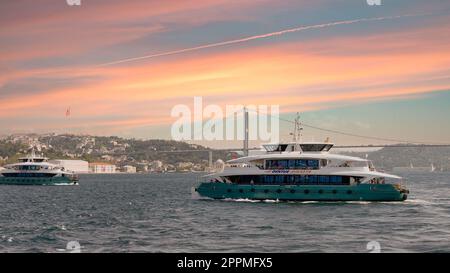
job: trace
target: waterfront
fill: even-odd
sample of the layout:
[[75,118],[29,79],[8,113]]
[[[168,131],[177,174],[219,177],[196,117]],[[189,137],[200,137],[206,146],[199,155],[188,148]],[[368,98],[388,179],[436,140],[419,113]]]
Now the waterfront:
[[244,200],[232,201],[200,200],[192,197],[191,190],[200,174],[160,174],[82,175],[78,186],[0,186],[0,252],[66,252],[66,244],[71,241],[79,241],[84,252],[368,252],[366,246],[369,241],[380,242],[382,252],[450,252],[450,200],[449,173],[425,173],[399,174],[408,178],[407,185],[411,192],[410,198],[405,202],[383,203],[357,202],[307,203],[259,202]]

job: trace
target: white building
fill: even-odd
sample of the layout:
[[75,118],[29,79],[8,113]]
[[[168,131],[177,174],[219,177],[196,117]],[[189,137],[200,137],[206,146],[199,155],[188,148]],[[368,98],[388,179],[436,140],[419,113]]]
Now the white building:
[[124,166],[123,167],[123,172],[128,173],[136,173],[136,167],[128,165]]
[[50,160],[49,162],[57,165],[64,168],[66,170],[72,171],[76,173],[88,173],[89,171],[89,164],[87,161],[79,160],[67,160],[58,159],[54,160]]
[[154,172],[158,172],[163,171],[163,165],[162,161],[156,160],[157,161],[153,161],[149,164],[150,170],[150,171]]
[[116,166],[112,164],[98,162],[96,163],[89,163],[89,172],[92,173],[99,173],[103,174],[110,173],[115,173],[116,171]]
[[156,160],[154,162],[153,160],[150,164],[151,168],[157,169],[161,169],[163,166],[163,165],[162,161]]

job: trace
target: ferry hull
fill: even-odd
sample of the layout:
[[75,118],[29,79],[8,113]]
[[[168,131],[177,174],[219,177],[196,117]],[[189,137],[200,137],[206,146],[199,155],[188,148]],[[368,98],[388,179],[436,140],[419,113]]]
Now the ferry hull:
[[68,177],[53,177],[49,178],[27,177],[1,177],[0,175],[0,185],[74,185],[78,183],[79,182],[75,179]]
[[331,186],[309,185],[244,185],[221,183],[211,183],[202,183],[199,187],[195,189],[201,196],[216,199],[241,199],[264,200],[270,199],[274,200],[293,201],[403,201],[407,199],[408,192],[397,187],[391,184],[380,184],[376,185],[370,184],[363,184],[351,186]]

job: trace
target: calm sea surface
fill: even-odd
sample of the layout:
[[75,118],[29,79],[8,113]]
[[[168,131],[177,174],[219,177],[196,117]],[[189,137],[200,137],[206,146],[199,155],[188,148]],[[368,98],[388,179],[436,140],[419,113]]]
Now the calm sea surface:
[[369,241],[378,241],[382,252],[450,252],[450,173],[430,173],[414,174],[402,174],[408,180],[407,185],[411,191],[410,198],[405,202],[391,203],[345,202],[322,203],[316,202],[298,203],[292,202],[252,202],[247,200],[223,201],[197,199],[190,192],[200,174],[187,174],[85,175],[80,177],[80,186],[0,186],[0,252],[66,252],[67,242],[78,241],[82,252],[368,252],[366,246]]

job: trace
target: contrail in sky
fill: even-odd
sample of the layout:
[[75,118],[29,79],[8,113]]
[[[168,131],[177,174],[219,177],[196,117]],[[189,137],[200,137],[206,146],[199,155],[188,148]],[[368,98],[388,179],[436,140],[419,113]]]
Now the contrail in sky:
[[290,33],[313,29],[317,29],[324,28],[341,25],[356,24],[354,23],[388,20],[407,17],[412,17],[419,16],[425,14],[405,14],[407,15],[402,15],[382,17],[364,18],[327,23],[314,25],[304,26],[289,29],[258,35],[232,40],[214,43],[207,44],[194,47],[187,48],[159,53],[137,57],[129,58],[101,64],[98,66],[109,66],[124,63],[147,59],[183,53],[187,52],[200,50],[210,48],[223,46],[233,44],[243,43],[249,41],[267,38],[271,37],[278,36]]

